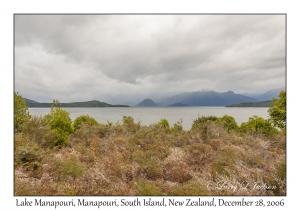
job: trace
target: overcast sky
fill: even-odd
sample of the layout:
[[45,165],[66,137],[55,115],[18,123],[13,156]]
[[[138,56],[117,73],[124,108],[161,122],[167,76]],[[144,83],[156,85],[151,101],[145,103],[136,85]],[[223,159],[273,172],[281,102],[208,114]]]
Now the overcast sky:
[[132,105],[146,98],[151,98],[157,101],[161,97],[175,94],[209,89],[220,92],[225,92],[231,90],[237,93],[262,93],[272,89],[285,87],[285,15],[279,15],[15,15],[15,90],[25,97],[41,102],[51,102],[55,97],[62,102],[83,101],[95,99],[115,104],[120,103]]

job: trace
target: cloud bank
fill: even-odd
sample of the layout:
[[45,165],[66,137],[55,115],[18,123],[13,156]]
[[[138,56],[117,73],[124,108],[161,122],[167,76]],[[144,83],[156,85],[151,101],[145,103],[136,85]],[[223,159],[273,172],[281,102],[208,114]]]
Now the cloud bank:
[[237,93],[258,93],[285,86],[285,15],[202,15],[197,15],[15,15],[15,90],[24,96],[34,100],[49,102],[55,97],[64,102],[79,101],[96,99],[111,103],[126,103],[131,105],[149,97],[155,100],[168,95],[207,89],[223,92],[231,90]]

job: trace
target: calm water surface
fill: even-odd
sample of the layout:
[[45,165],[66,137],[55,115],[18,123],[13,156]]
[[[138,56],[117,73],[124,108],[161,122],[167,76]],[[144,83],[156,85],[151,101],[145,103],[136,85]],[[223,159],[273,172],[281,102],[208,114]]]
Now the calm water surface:
[[[146,107],[128,107],[126,108],[122,107],[118,107],[110,108],[102,107],[100,108],[62,108],[69,112],[72,120],[81,115],[88,115],[96,119],[100,123],[107,123],[107,121],[114,123],[118,121],[122,122],[123,116],[130,116],[134,118],[136,123],[139,119],[143,125],[149,125],[157,122],[164,118],[168,120],[171,127],[175,123],[181,119],[183,120],[182,126],[185,130],[189,130],[193,122],[197,117],[213,115],[214,116],[221,117],[225,115],[229,115],[234,117],[238,124],[248,121],[248,118],[255,115],[268,119],[268,108],[236,108],[214,107]],[[50,113],[50,108],[29,108],[30,114],[35,115],[44,115]]]

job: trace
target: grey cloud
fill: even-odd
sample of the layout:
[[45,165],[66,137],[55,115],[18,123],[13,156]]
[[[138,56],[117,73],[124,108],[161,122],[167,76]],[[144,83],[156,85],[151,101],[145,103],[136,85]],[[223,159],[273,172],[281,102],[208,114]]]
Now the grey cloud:
[[26,92],[32,96],[46,94],[50,96],[59,96],[65,100],[88,99],[95,97],[116,101],[113,97],[135,100],[157,93],[157,98],[166,94],[205,89],[212,89],[218,91],[232,90],[236,92],[262,92],[270,89],[282,87],[285,81],[285,15],[280,15],[15,15],[15,22],[15,85],[19,92]]

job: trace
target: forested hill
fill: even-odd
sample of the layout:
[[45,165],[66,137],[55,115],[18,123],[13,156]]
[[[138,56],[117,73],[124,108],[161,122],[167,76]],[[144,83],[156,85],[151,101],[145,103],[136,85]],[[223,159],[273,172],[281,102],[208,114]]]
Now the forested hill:
[[[127,105],[114,105],[108,104],[104,102],[101,102],[96,100],[92,100],[92,101],[79,102],[61,103],[60,107],[130,107]],[[52,103],[41,103],[28,99],[24,98],[25,101],[28,107],[51,107]]]
[[271,100],[266,100],[268,101],[254,102],[250,102],[235,104],[233,104],[225,106],[226,107],[273,107],[273,104]]
[[148,98],[146,99],[145,99],[136,105],[136,106],[143,107],[153,107],[158,105],[152,100]]

